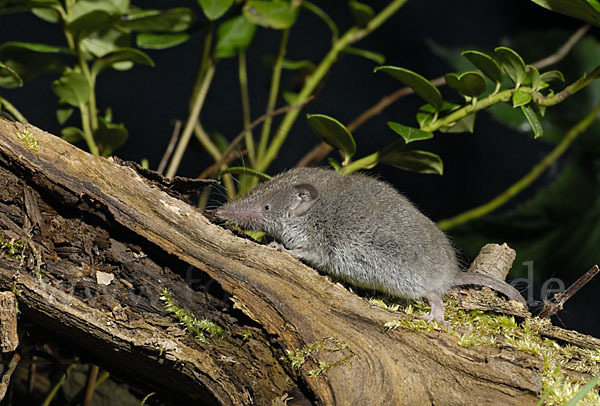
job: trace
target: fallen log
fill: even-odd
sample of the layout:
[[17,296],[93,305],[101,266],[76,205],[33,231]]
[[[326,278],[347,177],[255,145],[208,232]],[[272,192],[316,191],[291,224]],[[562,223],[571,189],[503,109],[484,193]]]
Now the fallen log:
[[[15,291],[23,317],[41,325],[85,351],[95,364],[182,400],[202,400],[207,404],[239,405],[281,402],[289,404],[362,405],[394,404],[421,405],[487,404],[532,405],[541,395],[544,363],[538,355],[510,346],[479,345],[466,348],[458,344],[460,335],[439,327],[415,328],[412,316],[375,305],[290,256],[240,237],[214,224],[161,182],[118,160],[91,155],[36,127],[0,120],[0,225],[5,240],[20,241],[24,254],[0,258],[0,290]],[[182,330],[160,300],[165,287],[180,306],[220,327],[220,333],[202,342]]]

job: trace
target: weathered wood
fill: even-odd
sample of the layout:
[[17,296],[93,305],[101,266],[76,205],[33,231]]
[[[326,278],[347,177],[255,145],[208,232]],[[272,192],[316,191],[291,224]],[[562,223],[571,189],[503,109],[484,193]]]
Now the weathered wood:
[[10,352],[15,351],[19,343],[17,332],[17,301],[14,293],[8,291],[4,292],[0,292],[0,352]]
[[[80,347],[82,353],[93,358],[102,366],[154,390],[168,393],[170,398],[184,402],[199,398],[206,404],[268,404],[272,399],[285,393],[294,393],[296,399],[302,399],[302,393],[279,364],[268,340],[256,326],[235,320],[239,316],[226,302],[226,293],[213,286],[206,275],[144,240],[107,218],[107,212],[103,212],[78,189],[67,193],[58,185],[48,185],[38,171],[30,172],[14,170],[22,164],[4,161],[0,168],[0,228],[6,244],[16,240],[23,245],[12,255],[4,254],[0,261],[0,289],[17,291],[22,315]],[[201,317],[213,320],[230,331],[223,339],[213,338],[206,344],[194,342],[167,313],[159,299],[163,288],[168,288],[181,304]],[[97,275],[115,275],[108,285],[98,283]],[[170,268],[188,277],[186,282]],[[248,340],[242,340],[242,334],[252,334]],[[35,177],[40,183],[31,182],[31,174]],[[155,189],[149,188],[148,193],[155,193]],[[21,251],[30,253],[23,258]]]
[[[26,315],[58,331],[96,355],[98,364],[148,370],[139,377],[151,384],[196,397],[206,397],[219,404],[267,404],[293,391],[295,400],[302,401],[301,386],[320,404],[334,405],[366,404],[449,405],[468,403],[521,405],[534,403],[540,393],[542,361],[532,355],[512,349],[486,346],[464,348],[456,344],[457,338],[442,331],[414,332],[408,329],[384,330],[382,324],[408,316],[378,308],[288,255],[238,237],[208,221],[206,217],[186,203],[167,193],[162,186],[141,176],[130,167],[117,164],[112,160],[90,155],[36,128],[0,120],[0,166],[21,177],[25,188],[34,188],[41,197],[36,199],[41,213],[38,217],[34,205],[27,203],[28,220],[17,223],[18,214],[0,216],[2,226],[15,234],[23,233],[23,225],[39,229],[32,242],[45,261],[20,270],[17,262],[4,258],[0,263],[0,289],[13,285],[22,292],[19,298],[27,310]],[[209,344],[191,342],[188,336],[169,333],[178,329],[164,317],[156,298],[165,283],[179,300],[198,315],[210,318],[233,332],[226,339],[211,339]],[[214,279],[228,296],[220,299],[202,299],[211,296],[205,289],[195,293],[182,279],[171,274],[170,269],[193,266],[200,274]],[[71,241],[60,244],[52,238],[50,209],[62,216],[57,227],[70,226],[96,236],[77,245]],[[285,374],[295,378],[294,371],[283,370],[277,358],[287,351],[295,352],[312,345],[324,347],[308,356],[299,369],[298,387]],[[112,289],[95,288],[87,299],[75,286],[79,283],[91,290],[95,271],[115,273]],[[309,376],[322,362],[335,366],[314,377]],[[36,277],[36,267],[45,273],[52,268],[50,281]],[[247,342],[239,338],[246,329],[253,334]],[[143,290],[136,300],[127,299],[128,294]],[[60,258],[52,258],[47,255],[63,248]],[[128,318],[123,318],[120,308],[128,308]],[[57,269],[62,269],[67,277],[60,279]],[[144,310],[143,319],[132,319]],[[89,298],[97,299],[91,307]]]

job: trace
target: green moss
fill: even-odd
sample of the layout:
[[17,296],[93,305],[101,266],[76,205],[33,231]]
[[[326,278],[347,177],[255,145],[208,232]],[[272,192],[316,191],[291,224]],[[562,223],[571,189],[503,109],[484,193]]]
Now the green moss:
[[25,145],[27,149],[35,153],[36,154],[38,154],[38,143],[37,139],[31,131],[25,128],[22,132],[17,134],[17,138],[24,142]]
[[[600,349],[581,348],[573,345],[562,345],[553,340],[542,337],[539,331],[551,322],[545,320],[530,318],[520,323],[512,316],[477,310],[468,311],[460,308],[455,300],[447,300],[445,316],[447,323],[446,328],[434,322],[429,322],[419,318],[395,320],[384,324],[384,329],[405,328],[415,331],[423,331],[430,332],[435,329],[444,330],[458,339],[457,343],[464,347],[472,347],[482,345],[505,347],[509,346],[529,353],[543,360],[542,383],[544,396],[539,405],[563,405],[575,396],[585,382],[564,376],[561,371],[569,370],[593,376],[600,376]],[[585,388],[588,390],[577,405],[600,405],[597,382],[594,389]],[[409,315],[421,316],[428,313],[427,307],[418,303],[403,310]]]
[[25,243],[21,240],[11,239],[7,241],[4,240],[4,235],[0,234],[0,253],[2,253],[7,257],[13,259],[22,259],[25,248]]
[[286,355],[279,359],[284,362],[289,362],[292,369],[300,369],[305,362],[308,356],[315,355],[320,351],[333,352],[346,352],[347,354],[340,359],[330,362],[319,361],[319,367],[308,372],[309,377],[316,377],[336,366],[344,364],[351,368],[350,360],[354,355],[348,347],[348,345],[335,337],[327,337],[320,341],[306,345],[306,346],[296,351],[286,350]]
[[180,307],[172,297],[170,292],[166,289],[164,289],[160,298],[165,308],[176,318],[186,331],[192,332],[197,340],[203,343],[209,343],[204,333],[208,333],[212,337],[217,337],[222,338],[229,332],[214,321],[207,319],[198,319],[190,312],[186,309]]

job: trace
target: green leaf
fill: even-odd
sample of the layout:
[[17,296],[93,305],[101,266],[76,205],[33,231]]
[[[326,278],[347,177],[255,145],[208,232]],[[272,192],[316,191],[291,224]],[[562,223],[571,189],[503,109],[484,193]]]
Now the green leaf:
[[532,107],[524,105],[520,107],[522,111],[530,125],[534,134],[534,138],[542,137],[543,133],[543,128],[540,121]]
[[328,157],[328,162],[333,169],[337,171],[341,169],[341,165],[336,159],[332,157]]
[[96,57],[102,57],[121,48],[131,47],[131,37],[129,33],[123,32],[124,29],[112,27],[107,29],[90,33],[80,42],[82,50]]
[[126,13],[129,7],[129,0],[78,0],[73,3],[69,15],[71,22],[87,14],[99,11],[116,16],[119,16]]
[[512,98],[513,108],[521,107],[530,103],[532,99],[532,97],[530,93],[518,90],[513,93]]
[[550,10],[582,20],[597,26],[600,26],[600,11],[598,8],[598,1],[594,0],[531,0],[535,3]]
[[332,40],[335,41],[339,36],[339,31],[336,25],[332,19],[321,9],[311,2],[305,0],[300,4],[304,8],[315,15],[323,21],[324,21],[331,31],[332,33]]
[[463,133],[467,132],[472,134],[474,129],[474,124],[476,116],[476,113],[472,113],[460,119],[451,125],[443,127],[438,130],[443,133]]
[[148,66],[154,66],[154,63],[148,55],[141,51],[134,48],[122,48],[95,60],[91,69],[91,74],[94,78],[103,70],[114,65],[116,63],[127,61],[130,62]]
[[430,82],[422,76],[412,71],[403,68],[386,65],[387,66],[380,66],[375,68],[374,72],[382,71],[390,75],[409,87],[413,89],[414,92],[435,108],[436,112],[439,112],[443,105],[443,99],[439,90]]
[[[32,52],[21,52],[13,54],[9,60],[4,61],[4,65],[8,67],[18,74],[23,83],[29,81],[44,73],[62,73],[66,67],[59,56],[51,54]],[[20,80],[15,80],[15,77],[5,71],[0,73],[0,87],[14,88],[20,86]]]
[[231,6],[233,4],[233,0],[198,0],[199,4],[207,18],[212,21],[217,19],[224,15]]
[[373,61],[378,64],[383,64],[385,61],[385,56],[379,53],[363,49],[352,47],[347,47],[343,49],[344,54],[345,53],[356,55]]
[[544,87],[544,82],[540,80],[540,75],[538,70],[535,66],[527,65],[527,78],[526,82],[529,82],[529,86],[535,91],[537,91]]
[[360,26],[364,26],[374,17],[375,13],[373,9],[368,5],[355,0],[350,0],[348,3],[352,14],[356,22]]
[[61,17],[59,12],[53,8],[47,7],[41,8],[32,8],[31,11],[35,16],[47,22],[54,23],[58,23]]
[[99,117],[98,127],[94,134],[94,138],[101,152],[102,156],[108,156],[125,143],[128,137],[128,132],[123,123],[115,124],[102,117]]
[[[555,144],[563,139],[564,135],[577,121],[582,112],[589,111],[596,106],[600,98],[600,81],[594,81],[578,93],[576,97],[569,97],[561,103],[559,108],[548,108],[543,120],[544,133],[543,143]],[[588,35],[580,39],[573,49],[557,67],[566,74],[568,69],[571,76],[579,76],[582,72],[591,71],[597,66],[600,59],[600,42],[593,36]],[[557,45],[566,42],[570,36],[572,32],[539,29],[511,39],[514,41],[514,48],[522,50],[536,59],[545,55],[553,53]],[[499,103],[486,110],[495,118],[520,133],[528,133],[530,127],[525,117],[520,109],[513,109],[511,104]],[[585,144],[585,150],[600,150],[600,143],[592,141],[592,137],[583,137],[576,142]],[[549,83],[559,90],[563,86],[557,81]],[[540,120],[542,116],[538,106],[532,106]],[[544,76],[548,72],[540,73],[540,79],[545,81],[550,78]],[[559,79],[561,75],[557,73],[551,74],[555,79]],[[543,91],[548,97],[551,89],[547,89]]]
[[389,121],[387,123],[389,128],[401,136],[404,140],[406,144],[416,141],[419,141],[433,138],[434,134],[430,132],[423,131],[415,128],[404,126],[398,123]]
[[0,87],[8,88],[21,87],[23,84],[23,80],[16,71],[9,66],[4,64],[0,61]]
[[526,75],[525,64],[523,60],[520,55],[513,50],[507,47],[497,47],[495,50],[496,54],[500,60],[502,66],[505,72],[513,82],[516,88],[520,87]]
[[66,141],[73,144],[83,139],[84,134],[82,130],[76,127],[66,127],[61,130],[61,138]]
[[69,119],[73,112],[73,109],[71,105],[60,100],[59,101],[58,106],[56,112],[57,119],[60,125],[62,125]]
[[462,51],[461,55],[465,57],[478,69],[486,76],[490,79],[499,87],[503,80],[503,74],[499,64],[490,56],[482,52],[473,50]]
[[66,48],[59,47],[45,44],[38,43],[22,42],[4,42],[0,47],[0,55],[4,57],[18,53],[29,52],[41,53],[54,54],[70,54],[70,51]]
[[545,82],[549,82],[557,79],[564,83],[565,80],[563,75],[560,71],[556,70],[551,70],[553,71],[548,71],[543,73],[540,75],[540,79]]
[[298,98],[298,93],[284,89],[283,91],[282,89],[282,96],[286,102],[289,106],[294,106],[297,104]]
[[347,162],[356,152],[356,145],[352,135],[343,124],[331,117],[321,114],[307,114],[306,116],[308,124],[315,134],[322,138],[325,142],[342,151]]
[[479,97],[486,89],[486,82],[484,77],[481,73],[474,71],[459,73],[449,73],[445,75],[445,80],[448,85],[457,91],[462,95],[471,98]]
[[[421,128],[431,123],[437,114],[436,110],[433,106],[429,104],[425,104],[419,108],[416,117],[418,123]],[[447,114],[462,107],[462,105],[444,101],[439,113],[445,113]]]
[[52,83],[52,89],[59,98],[62,101],[72,106],[77,107],[83,106],[89,100],[90,92],[90,88],[88,83],[84,76],[80,73],[75,71],[69,71],[60,78]]
[[227,173],[245,175],[251,175],[263,180],[269,180],[273,177],[267,174],[248,167],[229,167],[223,172]]
[[418,150],[412,150],[410,151],[398,151],[383,155],[380,160],[383,163],[398,168],[414,172],[425,174],[434,174],[443,175],[443,162],[439,156],[430,152]]
[[166,10],[157,10],[153,9],[145,10],[137,10],[129,13],[123,16],[118,23],[119,26],[127,30],[145,32],[181,32],[189,29],[195,23],[196,19],[194,12],[188,8],[174,8]]
[[232,18],[220,24],[217,30],[217,37],[213,55],[217,58],[225,58],[235,56],[238,52],[245,51],[250,44],[256,30],[256,25],[251,23],[241,15]]
[[244,17],[253,23],[267,28],[282,29],[290,28],[295,23],[298,13],[298,7],[293,7],[290,3],[281,1],[248,0],[242,10]]
[[136,43],[138,47],[146,49],[165,49],[179,45],[188,40],[192,36],[188,33],[139,33],[136,37]]
[[119,15],[109,13],[102,10],[95,10],[80,16],[80,17],[67,24],[66,27],[67,31],[71,32],[75,38],[80,39],[84,38],[95,32],[101,31],[110,28],[113,24],[119,20]]

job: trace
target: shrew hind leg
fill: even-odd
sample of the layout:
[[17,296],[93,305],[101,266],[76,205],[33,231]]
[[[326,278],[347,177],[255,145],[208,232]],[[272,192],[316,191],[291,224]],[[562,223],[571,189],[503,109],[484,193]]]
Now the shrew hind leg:
[[430,292],[425,295],[431,306],[431,310],[430,314],[422,317],[428,320],[438,321],[444,323],[444,305],[441,297],[439,294]]

